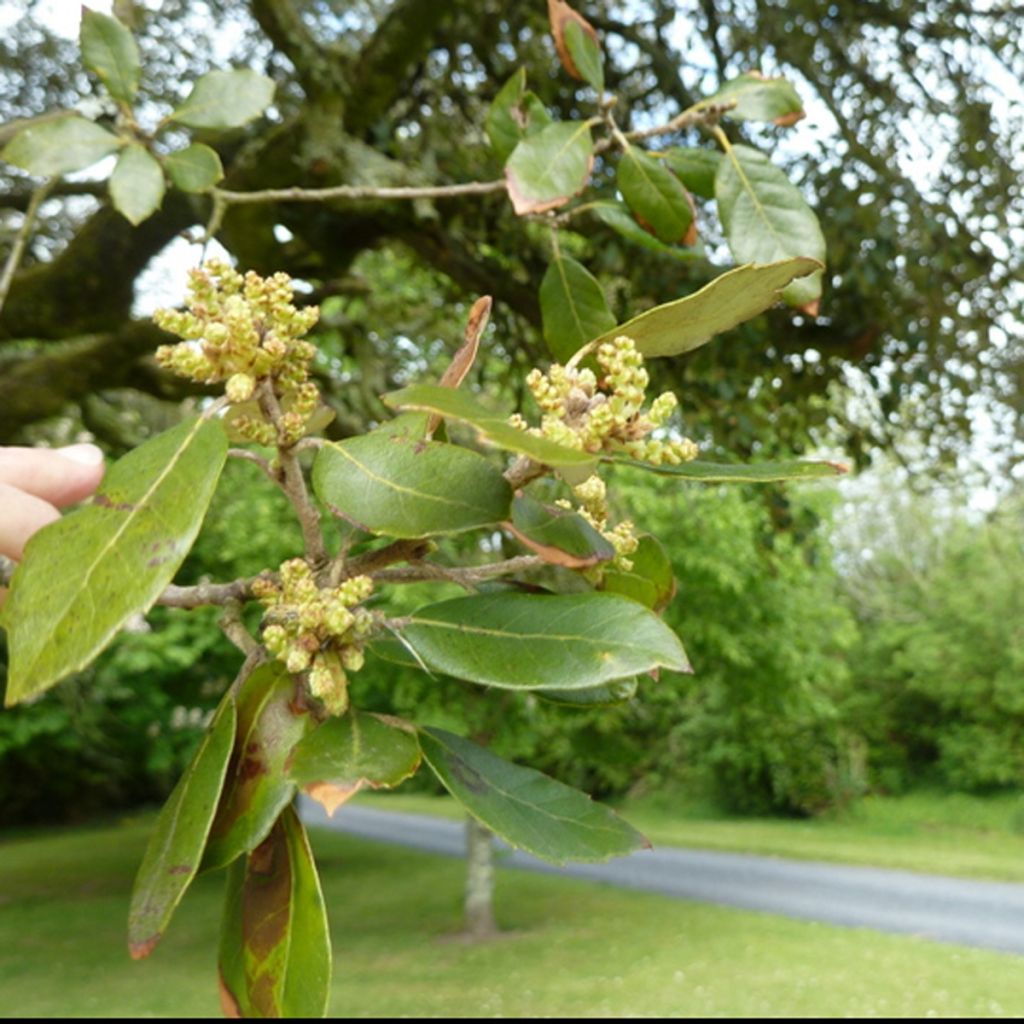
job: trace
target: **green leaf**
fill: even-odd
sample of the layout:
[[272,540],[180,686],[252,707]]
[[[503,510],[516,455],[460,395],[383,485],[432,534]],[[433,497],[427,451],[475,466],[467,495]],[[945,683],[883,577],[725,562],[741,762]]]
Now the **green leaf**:
[[838,462],[792,461],[755,464],[716,464],[697,460],[676,465],[656,465],[627,459],[614,458],[607,460],[614,464],[643,470],[665,476],[671,476],[708,484],[737,483],[757,483],[830,478],[842,475],[848,471],[848,467]]
[[129,914],[128,937],[131,956],[138,960],[148,955],[160,940],[176,907],[198,871],[203,851],[221,792],[234,740],[236,718],[234,700],[229,696],[222,701],[195,755],[159,814],[134,883]]
[[558,252],[547,269],[540,288],[540,299],[544,337],[555,360],[564,363],[580,348],[590,340],[615,326],[615,318],[611,312],[601,285],[579,262]]
[[562,206],[585,188],[593,162],[593,149],[589,125],[584,122],[557,122],[522,140],[517,144],[506,165],[507,188],[515,210],[519,215],[546,211]]
[[273,101],[275,86],[272,79],[248,69],[225,71],[212,71],[199,78],[184,103],[171,114],[170,118],[190,128],[216,131],[239,127],[259,116]]
[[[723,159],[716,174],[715,187],[719,213],[731,251],[738,262],[773,262],[796,256],[813,258],[824,265],[826,254],[826,243],[816,216],[799,191],[779,168],[775,167],[762,153],[748,147],[738,145],[730,148]],[[821,297],[822,271],[818,270],[785,288],[782,296],[788,304],[801,307],[812,305]]]
[[554,864],[570,861],[603,861],[650,845],[643,836],[607,808],[593,802],[590,797],[535,770],[515,765],[463,738],[435,727],[420,730],[423,755],[444,786],[472,815],[508,843]]
[[537,96],[526,89],[526,69],[520,67],[502,87],[489,109],[485,123],[485,129],[498,158],[503,165],[520,141],[552,123],[552,119]]
[[584,30],[581,24],[575,20],[568,20],[563,29],[564,45],[581,77],[600,94],[604,89],[603,55],[599,44],[593,35]]
[[651,535],[641,535],[637,550],[628,556],[633,565],[629,571],[621,568],[606,570],[600,587],[606,592],[620,594],[633,599],[660,614],[667,606],[676,594],[676,583],[670,559],[659,541]]
[[183,191],[191,193],[201,193],[209,190],[224,178],[224,174],[220,158],[216,151],[201,143],[194,143],[184,148],[169,154],[164,159],[164,165],[174,185]]
[[820,264],[812,259],[800,257],[766,265],[745,265],[726,272],[695,293],[649,310],[605,333],[599,340],[611,340],[620,335],[631,337],[646,357],[679,355],[699,347],[715,336],[755,316],[776,304],[782,291],[790,282],[819,268]]
[[415,773],[420,765],[421,753],[415,733],[391,724],[382,717],[350,709],[344,716],[329,718],[298,744],[292,754],[288,768],[289,777],[325,806],[329,813],[366,785],[374,789],[395,787]]
[[284,766],[296,745],[314,724],[307,710],[296,710],[296,682],[278,661],[258,666],[243,683],[237,697],[237,724],[235,742],[222,797],[212,825],[202,866],[204,870],[220,867],[253,850],[266,838],[282,810],[294,797],[295,785],[285,774]]
[[614,595],[591,593],[551,596],[503,592],[453,599],[423,608],[408,618],[400,633],[424,663],[433,670],[481,684],[510,689],[584,689],[662,667],[688,673],[690,666],[678,637],[657,617],[634,601]]
[[585,465],[593,462],[594,456],[589,453],[565,447],[545,438],[533,436],[510,425],[507,416],[494,413],[476,401],[473,396],[463,391],[431,385],[415,385],[382,396],[382,400],[392,409],[409,408],[434,413],[472,426],[482,438],[504,449],[526,455],[540,463],[553,466]]
[[160,207],[165,191],[163,171],[159,162],[142,146],[136,143],[132,143],[123,149],[118,159],[109,184],[111,198],[116,209],[132,224],[136,225],[147,219]]
[[313,467],[313,487],[318,497],[336,511],[369,532],[401,538],[415,538],[460,532],[501,521],[509,515],[512,497],[511,489],[499,470],[479,453],[454,445],[375,433],[321,446]]
[[292,809],[287,807],[266,840],[251,856],[236,861],[229,871],[219,953],[219,972],[222,1004],[226,1015],[236,1017],[323,1017],[326,1012],[332,968],[330,938],[322,890],[305,830]]
[[630,145],[622,154],[617,168],[617,183],[625,201],[642,225],[649,226],[658,239],[667,243],[678,243],[686,237],[693,220],[689,199],[681,182],[661,163],[639,148]]
[[86,168],[114,152],[124,143],[120,138],[98,125],[76,114],[36,122],[18,132],[1,154],[5,160],[38,177],[55,177]]
[[87,665],[113,638],[129,617],[149,609],[172,579],[196,537],[225,460],[228,442],[218,421],[193,418],[153,438],[114,464],[92,502],[39,531],[28,543],[2,611],[2,623],[7,630],[9,654],[7,701],[9,706],[45,690],[65,676]]
[[512,522],[505,525],[521,542],[548,562],[575,569],[586,568],[615,557],[615,550],[609,541],[579,514],[556,506],[547,506],[522,494],[514,499]]
[[714,185],[716,172],[722,160],[722,155],[714,150],[703,148],[672,147],[662,152],[663,158],[689,191],[704,198],[713,199],[715,195]]
[[652,251],[686,261],[702,258],[702,253],[699,246],[687,248],[664,243],[640,226],[624,206],[615,201],[601,200],[586,204],[585,208],[596,215],[602,222],[632,243],[637,244]]
[[83,8],[80,35],[80,45],[84,66],[98,75],[112,97],[116,100],[130,104],[136,96],[141,74],[141,68],[138,47],[129,29],[116,19],[105,14]]
[[579,690],[542,689],[533,691],[534,695],[549,703],[582,709],[587,708],[619,705],[633,699],[638,689],[638,684],[635,678],[612,681],[597,687]]
[[747,73],[728,82],[712,96],[702,101],[702,106],[734,102],[735,106],[725,112],[725,117],[739,121],[769,121],[781,126],[791,125],[805,116],[802,102],[792,84],[784,78],[766,78],[757,73]]

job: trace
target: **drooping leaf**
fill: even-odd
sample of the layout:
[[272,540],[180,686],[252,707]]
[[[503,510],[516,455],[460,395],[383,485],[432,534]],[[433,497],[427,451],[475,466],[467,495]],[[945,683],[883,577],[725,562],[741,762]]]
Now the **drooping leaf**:
[[713,199],[715,195],[714,184],[716,171],[722,160],[721,153],[705,148],[674,147],[663,151],[663,158],[689,191],[704,198]]
[[190,128],[217,131],[239,127],[259,116],[273,101],[275,86],[272,79],[249,69],[212,71],[198,78],[185,102],[170,115],[171,119]]
[[234,740],[236,719],[234,700],[229,695],[221,703],[195,755],[159,814],[134,883],[129,914],[128,934],[129,950],[133,959],[141,959],[149,954],[161,938],[177,905],[199,869],[203,851],[221,792]]
[[340,804],[366,786],[374,789],[395,787],[417,771],[422,756],[415,733],[391,724],[382,717],[350,709],[344,716],[329,718],[300,742],[292,753],[288,769],[289,777],[332,813]]
[[633,566],[628,570],[621,568],[608,569],[604,574],[601,588],[607,592],[620,594],[633,599],[660,614],[667,606],[676,594],[676,583],[671,562],[661,543],[650,534],[640,536],[638,549],[628,556]]
[[549,265],[540,287],[540,298],[544,337],[555,360],[564,363],[580,348],[590,340],[615,326],[615,321],[600,283],[577,261],[559,252]]
[[519,541],[547,562],[575,569],[586,568],[615,557],[615,550],[609,541],[579,514],[567,509],[545,505],[525,495],[520,495],[514,499],[512,522],[505,525]]
[[[730,248],[737,261],[769,263],[791,257],[810,257],[823,265],[826,257],[826,244],[817,218],[799,191],[779,168],[775,167],[763,154],[749,147],[737,145],[730,148],[717,169],[715,189],[719,213]],[[820,298],[822,286],[822,271],[819,267],[814,273],[793,282],[781,294],[789,305],[801,307],[814,306]]]
[[593,213],[604,223],[629,241],[655,252],[684,261],[690,261],[703,257],[700,248],[684,248],[680,246],[666,244],[640,226],[624,206],[615,201],[601,200],[586,204],[586,208]]
[[563,0],[548,0],[549,21],[557,52],[564,68],[570,75],[578,80],[585,80],[599,92],[603,91],[603,75],[602,56],[598,34],[591,24]]
[[323,1017],[326,1011],[332,967],[330,939],[322,890],[304,828],[292,809],[286,808],[266,840],[249,856],[237,860],[229,870],[219,954],[220,989],[225,1015],[234,1017]]
[[397,409],[417,409],[432,413],[438,413],[446,418],[462,422],[474,428],[482,438],[504,449],[526,455],[538,462],[553,466],[589,465],[595,458],[589,453],[565,447],[547,439],[530,435],[509,425],[508,416],[491,412],[468,393],[431,385],[414,385],[404,389],[384,395],[383,400],[389,407]]
[[593,148],[589,124],[582,122],[556,122],[519,141],[509,158],[505,168],[508,191],[515,211],[519,215],[542,212],[562,206],[586,187],[593,162]]
[[578,690],[543,689],[533,691],[533,695],[547,702],[568,707],[587,708],[618,705],[631,700],[637,692],[638,684],[635,678],[612,681],[597,687]]
[[122,150],[119,156],[109,184],[111,199],[116,209],[132,224],[136,225],[147,219],[160,207],[165,191],[163,171],[159,162],[142,146],[132,142]]
[[[375,432],[321,447],[314,464],[313,484],[316,495],[338,512],[369,532],[401,538],[415,538],[456,533],[501,521],[509,515],[512,493],[501,472],[479,453],[453,445]],[[459,394],[452,389],[439,388],[449,394]]]
[[222,867],[245,853],[253,851],[266,837],[282,810],[294,797],[295,785],[285,774],[284,766],[296,745],[314,724],[308,711],[295,705],[296,683],[279,661],[258,666],[242,684],[237,697],[237,723],[234,747],[221,799],[210,831],[202,868],[206,870]]
[[[441,377],[440,387],[458,388],[474,365],[479,348],[480,341],[489,321],[493,301],[490,296],[483,296],[474,303],[470,310],[464,332],[464,340]],[[433,436],[441,424],[442,417],[436,413],[429,417],[425,433],[428,438]]]
[[617,184],[628,206],[642,223],[649,226],[658,239],[667,243],[678,243],[686,238],[693,222],[693,215],[690,201],[682,184],[668,168],[642,150],[630,145],[622,154],[617,168]]
[[114,17],[83,7],[80,34],[80,45],[84,66],[98,75],[113,99],[130,104],[136,96],[141,74],[139,51],[130,30]]
[[595,593],[550,596],[502,592],[449,600],[420,609],[406,620],[400,635],[430,669],[483,685],[514,689],[584,689],[661,667],[686,672],[691,669],[679,639],[660,619],[638,603],[620,596]]
[[7,702],[10,706],[49,688],[65,676],[87,665],[111,640],[129,617],[148,610],[172,579],[196,537],[225,460],[228,442],[218,421],[195,418],[151,439],[114,464],[92,502],[44,528],[29,541],[0,618],[8,633],[9,656]]
[[749,464],[716,464],[697,460],[676,465],[652,465],[648,463],[614,457],[608,460],[616,464],[668,476],[710,484],[778,482],[836,477],[848,472],[848,467],[841,463],[824,461],[807,461],[797,460],[773,463]]
[[123,144],[120,138],[93,122],[75,114],[32,123],[17,133],[3,151],[3,159],[39,177],[55,177],[86,168],[114,152]]
[[182,149],[169,154],[164,159],[164,164],[171,179],[175,186],[185,192],[200,193],[207,191],[223,179],[224,175],[220,158],[216,151],[203,143],[194,143]]
[[652,308],[601,336],[600,340],[609,340],[621,335],[632,337],[641,353],[648,357],[679,355],[699,347],[715,336],[755,316],[776,304],[783,289],[793,281],[818,269],[821,265],[811,258],[797,257],[766,265],[747,264],[722,274],[697,292],[678,300]]
[[603,54],[595,31],[588,25],[589,31],[581,26],[586,22],[573,19],[565,24],[563,35],[564,46],[571,63],[575,66],[578,73],[577,77],[582,78],[600,94],[604,92]]
[[780,126],[790,126],[805,116],[802,102],[792,84],[783,77],[767,78],[757,72],[749,72],[728,82],[712,96],[701,102],[707,105],[713,105],[734,102],[735,106],[725,112],[725,117],[739,121],[768,121]]
[[593,802],[590,797],[535,770],[510,763],[466,739],[437,728],[423,728],[419,735],[425,758],[446,789],[478,820],[508,843],[554,864],[572,861],[603,861],[650,845],[643,836],[607,808]]

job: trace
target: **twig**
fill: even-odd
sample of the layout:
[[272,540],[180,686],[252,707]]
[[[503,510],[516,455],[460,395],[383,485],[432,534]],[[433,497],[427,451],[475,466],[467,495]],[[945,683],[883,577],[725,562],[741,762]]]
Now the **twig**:
[[[702,126],[713,128],[724,113],[736,105],[735,100],[720,104],[708,105],[696,105],[685,110],[664,124],[619,133],[617,128],[612,135],[598,141],[594,148],[595,154],[600,154],[615,145],[623,146],[623,140],[627,143],[675,133],[689,127]],[[606,120],[611,120],[610,110],[604,112]]]
[[277,574],[265,573],[258,577],[245,578],[226,583],[202,583],[191,586],[168,585],[158,599],[157,604],[168,607],[190,609],[208,605],[228,605],[232,603],[250,599],[252,595],[252,585],[256,579],[262,578],[277,582]]
[[247,192],[213,189],[214,201],[230,205],[273,202],[317,202],[338,199],[412,200],[498,193],[506,190],[506,183],[503,179],[487,182],[476,182],[452,185],[395,187],[361,186],[344,185],[315,189],[295,187]]
[[229,640],[245,654],[247,660],[261,653],[262,649],[249,632],[242,618],[242,604],[238,601],[232,601],[227,604],[223,613],[218,620],[218,625]]
[[465,587],[470,587],[487,580],[516,573],[536,570],[547,564],[540,557],[533,555],[525,555],[482,566],[466,567],[447,567],[427,562],[421,562],[402,568],[385,568],[373,573],[373,578],[377,581],[392,583],[410,583],[437,580],[452,582]]
[[34,190],[12,246],[0,275],[0,312],[2,310],[14,276],[24,254],[40,206],[53,186],[53,180],[48,180]]
[[[320,515],[310,498],[301,466],[293,445],[278,447],[283,479],[283,488],[298,516],[307,556],[315,565],[323,564],[327,558],[320,526]],[[265,416],[277,427],[280,421],[282,412],[271,382],[264,380],[258,393],[258,401]]]
[[433,547],[432,542],[422,539],[400,539],[381,548],[365,553],[345,562],[343,574],[339,576],[338,580],[361,575],[375,575],[378,571],[398,562],[409,561],[418,561],[431,551]]
[[282,482],[280,478],[271,467],[269,462],[261,456],[253,452],[244,449],[234,448],[229,448],[227,455],[231,457],[251,462],[258,466],[265,475],[274,483],[280,486]]
[[242,686],[258,665],[265,661],[267,656],[264,648],[257,644],[254,649],[248,653],[234,680],[228,690],[229,695],[236,695]]

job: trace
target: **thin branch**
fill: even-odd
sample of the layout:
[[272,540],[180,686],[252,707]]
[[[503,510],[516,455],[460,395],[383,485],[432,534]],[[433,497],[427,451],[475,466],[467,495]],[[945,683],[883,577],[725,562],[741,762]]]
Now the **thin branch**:
[[191,609],[206,605],[225,606],[252,598],[252,584],[258,578],[276,580],[276,574],[263,573],[261,577],[255,577],[240,579],[227,583],[202,583],[191,586],[168,585],[158,599],[157,604],[168,607]]
[[548,467],[525,456],[519,456],[503,474],[513,491],[519,490],[528,483],[548,473]]
[[17,268],[20,263],[32,231],[39,208],[52,187],[52,181],[48,181],[37,187],[33,192],[19,229],[0,275],[0,312],[2,310]]
[[410,583],[437,580],[452,582],[465,587],[471,587],[484,581],[512,574],[537,570],[547,564],[540,557],[533,555],[516,557],[487,565],[474,567],[448,567],[426,562],[420,562],[403,568],[386,568],[372,574],[375,581],[394,583]]
[[[283,488],[297,514],[303,536],[306,554],[313,563],[319,565],[326,561],[327,557],[320,525],[320,514],[310,498],[302,468],[293,446],[279,446],[278,450],[283,478]],[[282,412],[271,382],[264,381],[258,393],[259,404],[264,414],[276,427],[280,421]]]
[[343,579],[361,575],[375,575],[378,571],[398,562],[409,561],[418,561],[431,551],[433,547],[432,542],[422,539],[402,539],[393,542],[381,548],[365,553],[345,562],[343,575],[339,576],[338,583]]
[[245,192],[217,189],[213,190],[214,200],[230,205],[277,202],[319,202],[337,199],[348,199],[409,200],[491,194],[506,191],[506,182],[502,179],[488,182],[476,182],[452,185],[395,187],[357,186],[345,185],[314,189],[295,187]]
[[253,452],[244,449],[234,448],[230,448],[227,453],[229,457],[251,462],[259,467],[262,472],[276,485],[281,486],[282,482],[279,476],[271,467],[269,462],[261,456]]
[[219,626],[228,639],[246,655],[246,661],[261,655],[262,649],[246,627],[242,617],[242,604],[237,601],[232,601],[226,607],[218,622]]

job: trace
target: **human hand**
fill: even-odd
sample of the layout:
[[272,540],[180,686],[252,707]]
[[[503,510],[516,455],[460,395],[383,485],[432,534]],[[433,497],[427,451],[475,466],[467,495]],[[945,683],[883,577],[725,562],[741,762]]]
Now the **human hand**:
[[78,444],[56,450],[27,447],[0,447],[0,554],[19,561],[30,535],[59,517],[58,508],[84,499],[96,489],[104,473],[103,455],[100,449],[90,444]]

